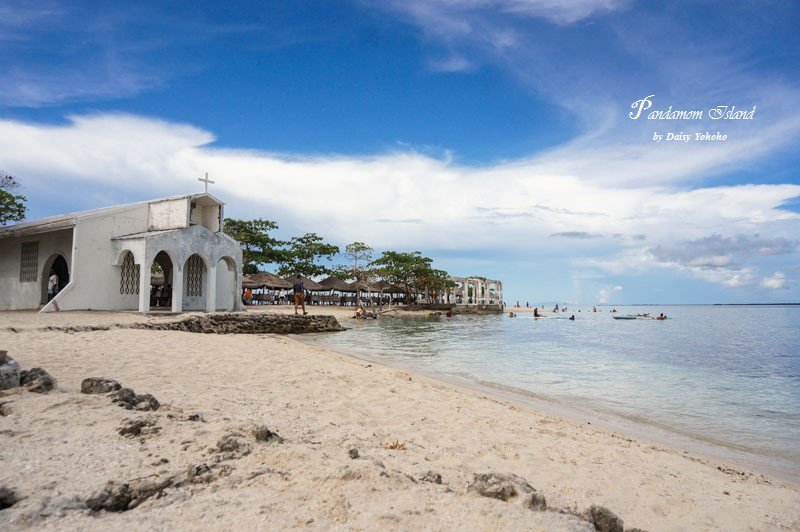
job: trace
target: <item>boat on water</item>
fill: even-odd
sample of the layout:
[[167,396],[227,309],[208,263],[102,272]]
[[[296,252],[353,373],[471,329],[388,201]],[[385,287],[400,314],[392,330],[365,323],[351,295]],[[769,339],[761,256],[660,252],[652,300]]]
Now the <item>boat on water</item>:
[[613,315],[615,316],[611,316],[616,320],[634,320],[638,319],[638,316],[634,315]]

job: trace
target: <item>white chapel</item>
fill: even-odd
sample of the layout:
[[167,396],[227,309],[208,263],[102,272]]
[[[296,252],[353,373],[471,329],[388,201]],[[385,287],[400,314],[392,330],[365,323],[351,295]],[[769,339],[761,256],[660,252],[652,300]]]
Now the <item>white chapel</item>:
[[168,310],[172,312],[193,311],[241,310],[242,250],[236,241],[223,233],[224,203],[210,194],[204,193],[172,197],[45,218],[0,228],[0,310],[39,309],[43,312],[63,310],[132,310],[142,312]]

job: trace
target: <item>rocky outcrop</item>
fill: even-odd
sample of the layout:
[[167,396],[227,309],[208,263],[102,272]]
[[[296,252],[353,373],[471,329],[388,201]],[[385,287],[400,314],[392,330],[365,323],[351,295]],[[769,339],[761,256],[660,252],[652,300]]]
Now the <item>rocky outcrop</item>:
[[106,378],[93,378],[85,378],[81,384],[81,393],[88,394],[104,394],[119,390],[121,387],[120,383],[112,379]]
[[81,384],[81,393],[88,394],[107,394],[111,398],[113,403],[128,410],[147,411],[154,411],[159,409],[161,405],[151,394],[137,394],[130,388],[122,387],[120,383],[112,379],[91,377],[83,380]]
[[609,509],[598,505],[592,505],[581,517],[593,524],[598,532],[624,532],[624,524],[622,519]]
[[15,492],[11,489],[4,486],[0,486],[0,511],[11,507],[19,501],[19,499]]
[[20,374],[20,385],[28,389],[28,391],[36,393],[46,393],[52,390],[55,386],[55,382],[49,373],[42,368],[36,367],[29,370],[23,370]]
[[508,502],[517,502],[532,510],[546,510],[546,504],[545,497],[534,488],[524,479],[513,474],[488,473],[486,474],[475,474],[473,482],[468,488],[468,492],[473,492],[483,496],[497,499]]
[[212,334],[293,334],[317,332],[331,332],[344,330],[334,316],[316,315],[296,315],[260,313],[256,314],[238,313],[232,314],[211,314],[199,316],[192,316],[176,322],[156,322],[131,324],[130,328],[189,332]]

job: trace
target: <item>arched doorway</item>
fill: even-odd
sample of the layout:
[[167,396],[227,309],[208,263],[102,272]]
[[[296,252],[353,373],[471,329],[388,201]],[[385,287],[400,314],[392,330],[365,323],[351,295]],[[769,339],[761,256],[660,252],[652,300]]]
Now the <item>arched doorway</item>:
[[231,257],[223,257],[218,262],[216,266],[216,302],[215,309],[230,311],[236,309],[236,298],[239,297],[239,291],[236,285],[236,263]]
[[208,269],[206,265],[206,261],[198,254],[192,254],[186,261],[183,270],[183,310],[206,310],[206,285],[208,274]]
[[[46,260],[42,271],[41,282],[41,304],[44,305],[66,286],[69,282],[70,278],[68,265],[64,256],[59,253],[55,253]],[[55,274],[54,285],[54,290],[51,295],[48,290],[50,283],[50,279]]]
[[150,304],[151,310],[171,310],[172,298],[173,263],[169,255],[164,251],[160,251],[155,257],[151,265],[151,283]]

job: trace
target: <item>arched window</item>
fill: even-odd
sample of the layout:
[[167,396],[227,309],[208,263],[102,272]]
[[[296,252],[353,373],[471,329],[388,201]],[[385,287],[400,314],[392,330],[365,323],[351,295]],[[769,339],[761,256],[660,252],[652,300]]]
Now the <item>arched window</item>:
[[121,266],[120,277],[120,294],[139,294],[140,288],[140,266],[134,263],[134,258],[132,253],[129,250],[126,254]]

